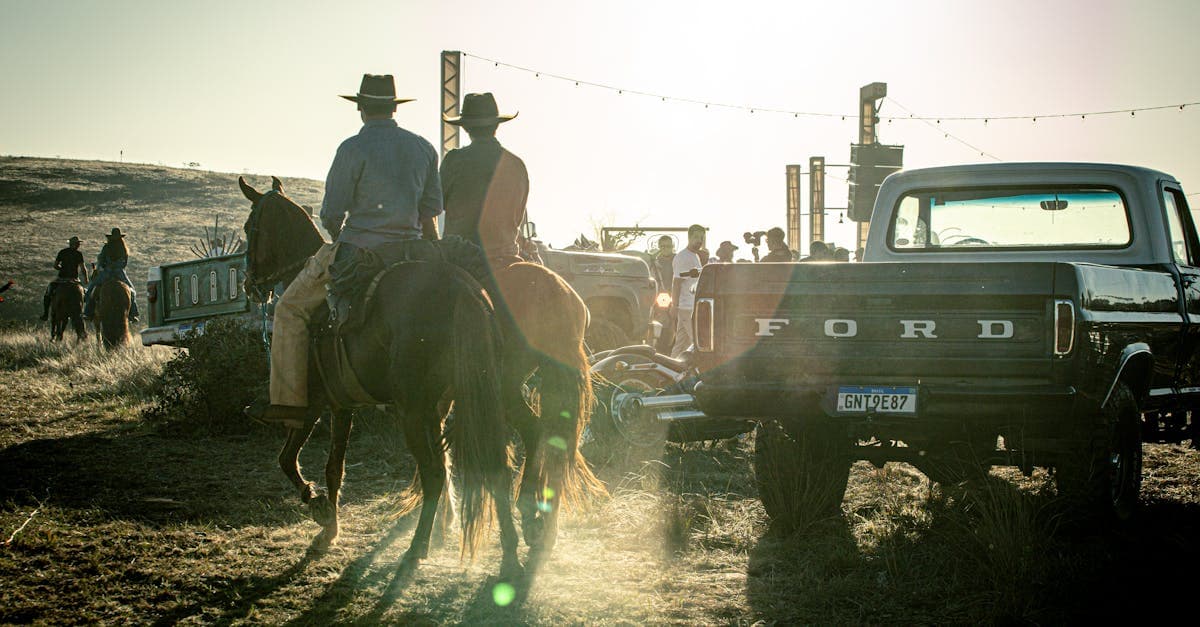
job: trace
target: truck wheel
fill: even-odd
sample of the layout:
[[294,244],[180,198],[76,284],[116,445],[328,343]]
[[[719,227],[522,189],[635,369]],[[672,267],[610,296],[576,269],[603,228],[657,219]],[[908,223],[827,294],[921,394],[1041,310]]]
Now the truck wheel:
[[1055,470],[1059,493],[1104,518],[1125,521],[1132,517],[1136,508],[1141,485],[1142,447],[1140,416],[1135,398],[1126,384],[1120,381],[1115,388],[1109,402],[1100,414],[1100,423],[1089,440],[1080,443],[1064,457]]
[[760,424],[755,431],[755,478],[760,498],[768,515],[780,529],[787,531],[819,519],[838,515],[847,486],[851,461],[847,437],[828,425],[803,424],[788,420],[786,426],[780,421],[769,420]]
[[[633,394],[652,396],[671,384],[673,380],[657,370],[627,370],[622,372],[598,372],[604,378],[595,388],[596,407],[589,424],[584,451],[585,457],[602,465],[608,465],[615,460],[628,458],[633,461],[640,462],[660,456],[666,443],[667,429],[666,425],[655,419],[648,420],[632,411],[629,402],[623,400],[624,395]],[[634,365],[645,362],[630,360]]]
[[594,318],[590,321],[585,335],[585,339],[588,349],[593,353],[622,347],[630,345],[627,333],[612,321],[602,318]]

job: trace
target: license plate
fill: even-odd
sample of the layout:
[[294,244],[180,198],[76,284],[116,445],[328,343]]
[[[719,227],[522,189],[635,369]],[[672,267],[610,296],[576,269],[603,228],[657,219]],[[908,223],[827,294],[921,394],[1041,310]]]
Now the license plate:
[[838,413],[859,414],[915,414],[917,410],[917,387],[846,386],[840,386],[838,390],[837,409]]

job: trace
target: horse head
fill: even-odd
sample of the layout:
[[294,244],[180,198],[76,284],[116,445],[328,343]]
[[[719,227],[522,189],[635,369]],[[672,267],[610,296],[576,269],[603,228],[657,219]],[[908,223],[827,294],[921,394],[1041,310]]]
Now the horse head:
[[308,212],[284,194],[282,182],[273,175],[271,190],[261,193],[239,176],[238,183],[245,197],[252,203],[250,213],[244,227],[246,238],[246,277],[244,287],[247,295],[259,302],[267,301],[276,283],[290,283],[307,259],[325,242]]

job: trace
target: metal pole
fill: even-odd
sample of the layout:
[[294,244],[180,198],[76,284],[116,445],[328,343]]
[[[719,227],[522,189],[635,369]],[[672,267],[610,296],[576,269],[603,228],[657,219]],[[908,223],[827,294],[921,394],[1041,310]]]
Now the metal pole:
[[[441,56],[441,83],[440,90],[441,114],[452,115],[457,115],[460,107],[462,67],[462,56],[460,51],[442,51]],[[441,130],[441,157],[451,150],[459,147],[459,127],[447,123],[439,119]]]
[[[878,101],[886,96],[887,90],[886,83],[876,82],[863,86],[860,90],[860,109],[859,144],[867,145],[877,143]],[[864,247],[869,227],[869,220],[859,222],[856,230],[855,249],[856,253]]]
[[810,199],[810,244],[809,251],[811,255],[811,243],[817,241],[824,241],[825,237],[824,221],[825,215],[825,157],[810,157],[809,164]]
[[800,185],[801,165],[786,165],[786,172],[787,194],[786,201],[786,223],[787,241],[799,251],[801,238],[801,222],[800,218],[801,208],[801,194]]

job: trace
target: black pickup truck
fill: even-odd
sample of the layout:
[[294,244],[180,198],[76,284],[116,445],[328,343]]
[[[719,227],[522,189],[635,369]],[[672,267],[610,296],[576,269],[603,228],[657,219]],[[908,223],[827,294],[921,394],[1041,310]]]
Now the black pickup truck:
[[854,460],[909,462],[938,482],[965,480],[995,465],[1053,468],[1059,492],[1106,516],[1124,519],[1133,514],[1140,490],[1142,441],[1194,438],[1191,414],[1200,397],[1200,245],[1182,187],[1173,176],[1144,168],[1104,164],[1012,163],[935,168],[895,173],[883,183],[875,206],[862,263],[711,264],[700,275],[694,319],[696,344],[691,363],[700,376],[692,391],[645,403],[662,418],[756,420],[756,476],[767,513],[784,522],[837,510],[843,496]]

